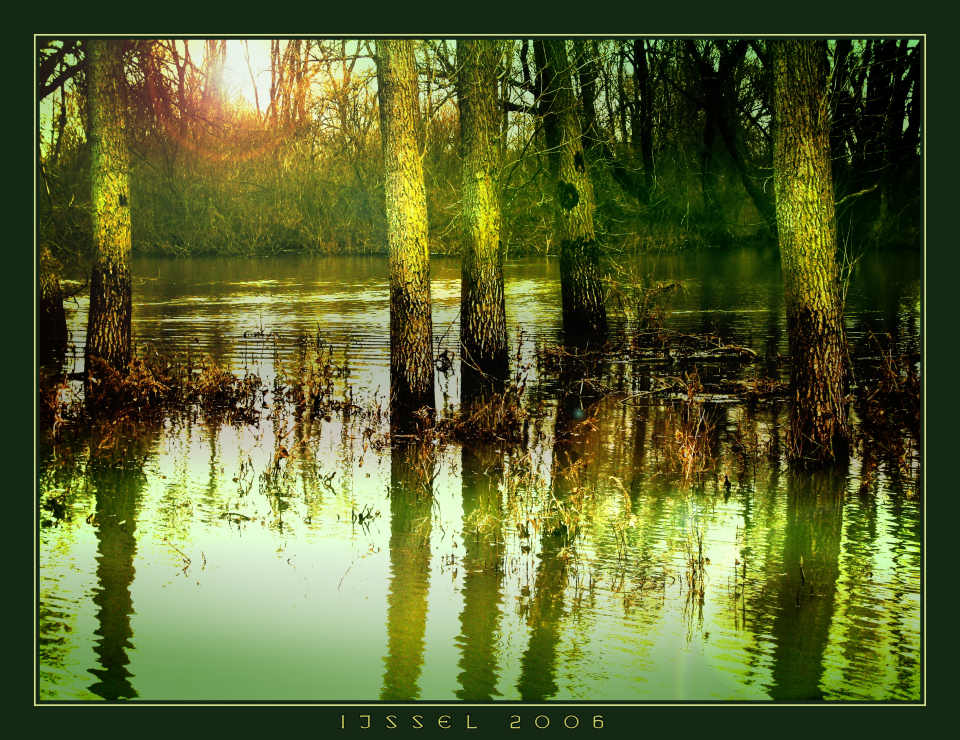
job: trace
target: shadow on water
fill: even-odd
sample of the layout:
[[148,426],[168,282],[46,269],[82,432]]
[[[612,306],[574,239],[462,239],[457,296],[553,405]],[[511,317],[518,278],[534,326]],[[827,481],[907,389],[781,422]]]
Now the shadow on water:
[[820,700],[824,696],[820,685],[824,670],[824,657],[832,621],[839,568],[838,563],[842,537],[842,517],[846,478],[844,470],[800,476],[791,475],[787,482],[787,510],[782,565],[783,573],[771,586],[777,590],[777,612],[770,631],[777,644],[773,654],[773,684],[769,690],[774,700]]
[[562,538],[543,527],[540,536],[540,560],[535,575],[529,607],[526,613],[526,622],[529,628],[527,647],[521,659],[521,673],[516,687],[522,700],[528,702],[542,701],[556,695],[558,688],[556,681],[556,664],[560,621],[563,615],[563,599],[566,577],[566,565],[559,555],[562,548]]
[[460,616],[460,633],[456,640],[460,653],[457,698],[467,701],[489,701],[501,693],[496,689],[499,675],[497,638],[499,623],[502,617],[504,559],[500,489],[503,479],[503,456],[501,452],[484,445],[464,445],[462,452],[463,541],[463,606]]
[[131,621],[134,610],[131,589],[136,573],[133,563],[137,552],[136,528],[144,489],[147,481],[143,468],[143,460],[156,438],[156,430],[148,430],[140,436],[114,441],[120,448],[113,448],[107,453],[98,454],[96,437],[91,442],[92,455],[88,463],[88,475],[95,492],[96,508],[93,514],[97,540],[97,587],[92,600],[98,608],[96,616],[98,627],[95,633],[98,637],[94,649],[100,665],[89,670],[98,680],[89,687],[90,691],[108,700],[129,699],[139,696],[132,682],[133,676],[127,668],[130,662],[128,651],[134,648]]
[[570,347],[571,355],[561,369],[559,381],[561,392],[558,399],[554,435],[551,495],[553,505],[539,523],[540,553],[527,616],[529,631],[528,643],[521,662],[521,673],[517,685],[521,700],[533,702],[543,701],[556,695],[559,687],[556,681],[557,656],[571,551],[569,547],[578,535],[579,517],[572,514],[580,508],[573,499],[583,494],[578,480],[581,469],[588,461],[585,456],[588,436],[598,428],[593,417],[598,399],[589,381],[601,371],[600,362],[575,353],[578,347]]
[[415,442],[395,442],[391,450],[390,520],[390,577],[387,599],[387,625],[388,637],[387,654],[384,659],[385,668],[380,700],[405,701],[418,699],[420,692],[419,681],[423,665],[430,573],[434,467],[433,450],[427,445]]

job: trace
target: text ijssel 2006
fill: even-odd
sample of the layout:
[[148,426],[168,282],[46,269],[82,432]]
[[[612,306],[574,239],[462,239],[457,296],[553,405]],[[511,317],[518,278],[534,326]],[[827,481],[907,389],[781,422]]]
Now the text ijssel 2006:
[[[469,712],[443,712],[439,713],[387,713],[380,715],[372,713],[340,714],[339,729],[370,729],[376,727],[388,729],[397,729],[403,727],[415,729],[455,729],[477,730],[481,728],[481,721],[476,715],[472,716]],[[599,730],[604,728],[604,716],[600,714],[582,715],[578,713],[515,713],[505,714],[502,719],[496,722],[495,726],[511,730],[517,730],[526,728],[545,729],[552,727],[571,729],[586,727]],[[491,718],[484,716],[483,721],[484,730],[490,728]]]

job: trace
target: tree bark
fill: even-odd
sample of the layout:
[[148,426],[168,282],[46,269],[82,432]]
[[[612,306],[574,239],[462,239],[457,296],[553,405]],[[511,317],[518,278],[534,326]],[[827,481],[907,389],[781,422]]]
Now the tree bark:
[[122,98],[123,70],[121,41],[92,39],[87,42],[89,71],[88,102],[90,119],[92,228],[95,259],[91,277],[90,300],[85,356],[86,368],[89,373],[92,359],[97,358],[116,370],[122,371],[129,362],[131,354],[131,317],[132,309],[130,268],[131,226],[129,180],[129,158],[126,140],[126,123]]
[[507,343],[503,275],[502,222],[498,188],[501,144],[497,76],[502,43],[491,40],[459,40],[457,44],[463,190],[462,194],[465,237],[462,266],[460,331],[463,375],[474,374],[482,378],[486,376],[495,384],[502,382],[507,374]]
[[589,339],[602,341],[608,330],[602,283],[600,277],[600,255],[593,224],[594,193],[582,147],[582,138],[571,88],[571,80],[564,40],[537,40],[535,50],[543,86],[544,129],[551,171],[556,184],[555,203],[555,229],[560,245],[561,288],[564,329],[568,339],[576,343]]
[[420,147],[417,137],[417,83],[413,43],[409,40],[379,40],[377,44],[377,69],[385,174],[385,194],[391,294],[391,424],[396,429],[410,424],[416,411],[434,408],[434,376],[432,342],[432,321],[426,199]]
[[850,436],[846,403],[847,357],[837,263],[834,201],[830,157],[829,101],[826,92],[826,45],[820,41],[772,41],[775,121],[774,132],[774,183],[789,340],[792,357],[790,459],[802,465],[831,464],[847,457]]

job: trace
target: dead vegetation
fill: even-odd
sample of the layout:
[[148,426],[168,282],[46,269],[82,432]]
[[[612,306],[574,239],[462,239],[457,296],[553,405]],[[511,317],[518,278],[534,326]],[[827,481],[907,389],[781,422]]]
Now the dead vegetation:
[[662,328],[671,301],[683,291],[683,283],[677,280],[655,280],[652,275],[641,272],[638,266],[630,262],[624,266],[612,261],[607,281],[611,303],[624,317],[632,329],[639,330]]
[[867,339],[877,354],[859,362],[855,368],[858,381],[853,394],[854,408],[859,418],[855,440],[863,458],[862,491],[872,488],[879,462],[885,462],[888,474],[894,481],[914,491],[920,491],[920,460],[922,441],[922,382],[918,356],[911,353],[897,351],[890,335],[875,335],[871,333]]
[[713,418],[711,407],[698,399],[703,390],[698,374],[695,370],[685,375],[684,382],[686,398],[675,406],[674,412],[676,421],[674,429],[675,452],[678,468],[684,482],[699,481],[704,474],[716,467],[717,428]]
[[451,415],[438,419],[433,431],[436,436],[445,441],[467,442],[492,441],[517,444],[525,440],[524,430],[527,421],[536,410],[528,407],[524,402],[525,380],[518,384],[513,381],[508,382],[503,390],[491,393],[471,403],[463,405]]
[[[543,443],[545,422],[558,402],[565,421],[553,430],[554,440],[586,438],[599,424],[597,405],[603,398],[631,405],[661,404],[669,416],[669,432],[663,436],[664,464],[661,475],[676,475],[679,483],[696,487],[739,469],[740,480],[765,459],[774,461],[780,449],[777,440],[746,430],[724,431],[718,424],[718,409],[736,406],[746,410],[787,400],[785,381],[768,375],[753,350],[724,342],[718,335],[683,333],[648,327],[623,334],[603,347],[585,349],[545,343],[535,345],[532,360],[523,361],[522,336],[512,357],[513,377],[437,414],[418,435],[438,449],[451,444],[493,443],[501,447]],[[292,353],[275,352],[276,375],[270,388],[253,373],[236,374],[208,357],[167,357],[151,349],[141,351],[122,374],[94,361],[85,390],[81,379],[43,372],[39,383],[41,424],[55,442],[64,433],[81,433],[87,425],[105,431],[97,445],[108,447],[118,434],[136,434],[136,423],[197,413],[220,423],[256,424],[265,413],[276,427],[275,474],[288,457],[300,458],[308,454],[303,446],[328,423],[359,441],[361,458],[369,449],[378,455],[405,435],[390,435],[386,398],[366,397],[358,404],[348,357],[323,340],[319,333],[297,338]],[[854,399],[860,448],[871,447],[864,473],[867,480],[880,461],[904,481],[919,480],[921,378],[915,357],[896,352],[888,339],[873,337],[875,356],[858,364]],[[721,439],[733,454],[727,465],[722,459]]]
[[41,373],[38,380],[41,424],[55,439],[66,430],[77,432],[92,424],[101,428],[115,426],[125,420],[133,422],[196,410],[225,422],[235,424],[254,423],[259,417],[262,382],[258,376],[248,373],[236,375],[206,356],[197,362],[188,354],[182,357],[163,356],[154,350],[146,350],[133,358],[124,372],[117,371],[98,358],[92,358],[88,375],[76,377],[63,374]]

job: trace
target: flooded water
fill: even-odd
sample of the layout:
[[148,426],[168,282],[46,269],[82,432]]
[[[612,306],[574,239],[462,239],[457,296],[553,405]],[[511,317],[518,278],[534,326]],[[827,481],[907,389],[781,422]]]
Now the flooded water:
[[[793,474],[781,457],[788,410],[778,403],[683,402],[642,393],[651,365],[610,361],[603,374],[619,390],[572,414],[537,351],[560,339],[560,290],[556,261],[526,258],[506,264],[507,320],[538,411],[527,423],[523,445],[381,444],[388,419],[364,415],[297,420],[269,393],[259,423],[235,426],[201,414],[163,421],[126,440],[120,463],[100,462],[97,441],[39,449],[39,692],[42,699],[285,700],[920,700],[923,521],[915,439],[903,449],[859,452],[841,472]],[[269,385],[299,361],[297,335],[321,336],[339,368],[333,394],[372,408],[387,397],[389,355],[387,266],[382,258],[327,257],[262,260],[134,260],[134,334],[139,346],[212,357],[237,372],[254,371]],[[786,378],[787,342],[777,253],[732,252],[637,258],[635,274],[684,284],[666,307],[665,325],[670,331],[708,333],[758,352],[759,361],[733,373],[746,380],[766,369]],[[848,293],[847,328],[855,360],[880,355],[874,334],[889,333],[900,352],[920,350],[921,268],[917,253],[865,256]],[[439,258],[433,265],[434,330],[439,350],[456,351],[460,264]],[[709,458],[692,480],[683,474],[682,444],[693,412],[711,428]],[[448,413],[460,400],[456,365],[438,375],[437,406]],[[82,350],[87,303],[68,304],[71,341]]]

